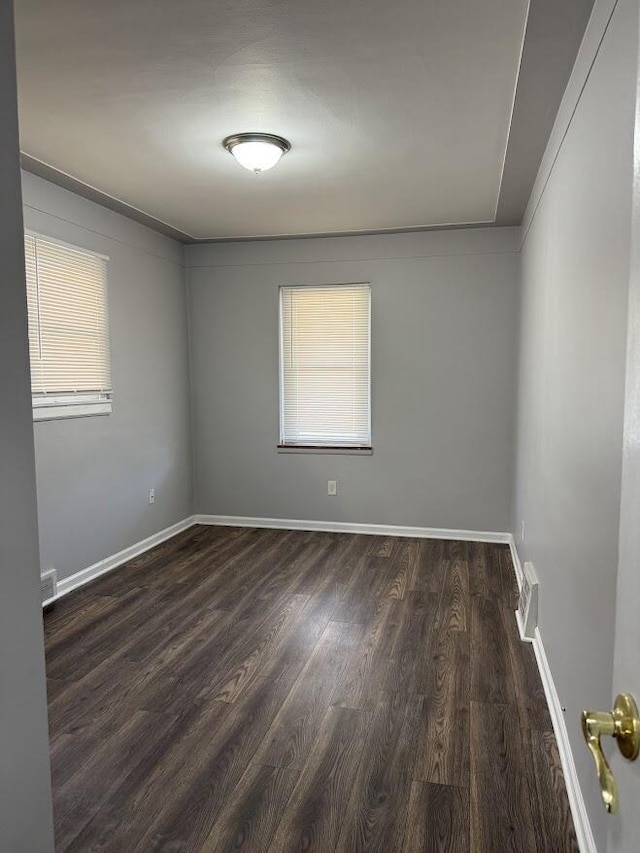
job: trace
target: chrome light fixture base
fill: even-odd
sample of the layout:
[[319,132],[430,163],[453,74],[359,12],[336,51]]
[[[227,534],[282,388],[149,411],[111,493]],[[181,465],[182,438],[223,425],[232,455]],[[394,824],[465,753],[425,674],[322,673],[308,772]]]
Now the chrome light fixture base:
[[275,166],[283,154],[291,150],[291,142],[280,136],[266,133],[250,132],[230,135],[224,139],[222,143],[225,149],[230,152],[243,167],[258,174]]

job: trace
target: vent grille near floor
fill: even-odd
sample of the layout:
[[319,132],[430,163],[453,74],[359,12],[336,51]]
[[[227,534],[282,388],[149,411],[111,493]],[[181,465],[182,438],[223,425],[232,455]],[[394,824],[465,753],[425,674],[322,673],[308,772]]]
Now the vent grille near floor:
[[51,569],[43,574],[41,577],[41,601],[43,607],[52,602],[57,597],[57,573],[55,569]]

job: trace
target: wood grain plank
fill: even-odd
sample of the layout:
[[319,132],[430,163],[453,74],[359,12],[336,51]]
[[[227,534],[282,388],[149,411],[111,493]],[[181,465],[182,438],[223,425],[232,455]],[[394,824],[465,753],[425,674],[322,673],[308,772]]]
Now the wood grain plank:
[[118,651],[122,637],[127,636],[141,626],[140,609],[141,602],[150,607],[160,604],[163,595],[162,591],[136,588],[120,599],[113,599],[108,607],[103,607],[99,616],[95,613],[93,622],[85,625],[77,632],[67,637],[60,643],[52,643],[48,663],[48,676],[55,678],[79,679],[88,673],[98,661],[104,660]]
[[502,593],[502,598],[506,606],[511,610],[517,609],[518,595],[518,587],[516,575],[510,549],[508,545],[496,546],[498,558],[498,563]]
[[388,556],[382,556],[377,552],[388,550],[377,541],[380,537],[364,537],[364,550],[353,571],[344,596],[333,617],[337,621],[365,623],[375,618],[382,600],[390,599],[396,574],[394,570],[394,561],[390,552]]
[[330,623],[327,627],[275,718],[254,758],[257,763],[282,767],[301,768],[308,757],[336,687],[336,681],[344,668],[347,655],[360,642],[361,625],[348,623]]
[[516,702],[516,696],[508,638],[505,627],[504,616],[500,601],[495,601],[479,596],[473,596],[471,602],[471,699],[476,701],[501,704]]
[[[160,743],[167,740],[167,736],[173,727],[174,719],[139,711],[132,714],[128,712],[121,715],[120,725],[106,739],[103,732],[68,736],[74,743],[66,743],[61,760],[54,763],[53,789],[54,793],[53,804],[56,817],[56,840],[59,848],[65,848],[79,833],[126,777],[133,772],[140,772],[141,765],[148,769],[148,759],[153,757]],[[82,763],[74,762],[74,772],[69,772],[64,765],[65,761],[82,754]],[[132,768],[130,755],[135,750],[135,764]]]
[[512,674],[511,679],[514,687],[515,699],[519,712],[521,728],[536,729],[540,731],[552,731],[552,723],[534,653],[533,646],[520,640],[514,611],[505,603],[502,608],[505,637],[508,645]]
[[401,850],[404,834],[415,754],[416,737],[423,708],[423,698],[419,696],[409,698],[397,693],[385,697],[376,708],[356,777],[353,781],[351,796],[336,849],[341,853],[372,852],[385,853],[395,850]]
[[431,681],[426,691],[423,716],[420,722],[414,778],[418,781],[465,787],[469,785],[470,739],[469,716],[470,677],[469,666],[469,638],[466,633],[442,631],[433,638]]
[[271,602],[274,595],[282,594],[291,583],[289,567],[308,548],[291,531],[287,531],[280,541],[276,536],[266,545],[262,546],[259,555],[251,555],[240,561],[235,561],[232,572],[226,575],[224,587],[216,597],[216,608],[234,610],[250,595],[251,601],[262,605],[266,602]]
[[469,587],[471,596],[481,596],[494,601],[500,599],[502,595],[502,589],[500,579],[491,565],[491,556],[492,545],[481,542],[471,542],[468,550],[469,560]]
[[306,595],[287,596],[285,603],[275,619],[266,626],[264,633],[256,638],[247,655],[219,687],[214,680],[212,687],[207,686],[199,693],[198,698],[203,699],[209,697],[214,701],[235,702],[254,680],[261,675],[266,661],[286,640],[287,635],[292,631],[296,621],[309,599]]
[[[222,728],[224,719],[232,713],[231,707],[223,703],[212,703],[204,709],[193,705],[179,718],[167,718],[173,721],[167,737],[152,737],[144,759],[139,764],[131,760],[127,773],[118,786],[112,791],[93,817],[64,849],[76,853],[84,853],[89,850],[123,850],[132,851],[146,834],[154,834],[156,822],[160,821],[167,805],[187,787],[190,779],[188,765],[192,761],[194,770],[201,769],[194,759],[194,744],[199,742],[205,747],[211,735]],[[63,819],[59,811],[56,815],[56,823]],[[94,769],[95,775],[99,779],[99,772]],[[148,844],[144,840],[142,850]]]
[[533,817],[533,826],[537,853],[579,853],[579,847],[575,833],[571,812],[568,806],[568,799],[556,741],[552,731],[542,732],[531,730],[523,735],[528,748],[531,771],[527,775],[527,779]]
[[444,540],[444,559],[456,562],[468,562],[469,546],[469,542],[465,540]]
[[403,853],[465,853],[485,851],[498,853],[499,848],[490,848],[470,847],[469,794],[467,789],[429,783],[414,782],[411,787],[411,793],[403,848]]
[[[252,684],[236,706],[213,702],[204,703],[200,710],[173,745],[145,786],[145,808],[154,808],[153,821],[131,849],[138,851],[161,849],[167,845],[182,845],[184,849],[199,850],[210,833],[219,812],[234,790],[290,688],[289,683],[261,680]],[[215,706],[230,707],[230,712],[221,714]]]
[[43,622],[45,642],[49,649],[55,648],[55,645],[62,643],[67,636],[77,631],[83,626],[95,624],[96,615],[101,607],[109,607],[110,601],[114,607],[117,595],[109,595],[99,596],[89,592],[89,586],[77,590],[73,593],[55,601],[43,610]]
[[[208,663],[232,645],[234,629],[238,630],[232,613],[220,611],[206,608],[198,612],[200,617],[185,624],[185,631],[180,631],[166,644],[159,644],[156,652],[132,670],[139,673],[135,684],[136,700],[141,708],[157,712],[180,713],[186,704],[190,704],[208,670]],[[121,700],[128,698],[129,689],[124,688],[120,693]]]
[[446,562],[444,558],[444,540],[432,539],[424,539],[419,542],[418,557],[413,564],[413,572],[409,584],[409,590],[436,593],[440,590],[442,574],[446,567]]
[[[63,682],[65,686],[49,703],[49,722],[52,742],[60,733],[73,734],[88,726],[96,725],[99,719],[107,717],[127,703],[127,698],[131,696],[132,687],[140,680],[144,680],[144,668],[138,664],[118,659],[108,659],[98,664],[80,680]],[[131,704],[132,709],[141,709],[137,696]]]
[[281,819],[298,777],[297,771],[255,764],[250,764],[222,810],[211,832],[203,845],[202,850],[220,853],[232,853],[236,851],[246,851],[246,853],[268,853],[271,849],[271,840],[274,832]]
[[347,658],[346,665],[336,681],[337,685],[333,699],[333,705],[356,710],[373,710],[379,701],[389,689],[389,670],[392,665],[394,640],[402,613],[400,603],[392,599],[385,600],[379,605],[377,613],[369,625],[363,626],[363,637],[360,643]]
[[362,536],[345,537],[340,534],[325,533],[321,534],[314,533],[309,543],[309,552],[305,559],[298,561],[294,567],[293,582],[289,589],[290,594],[312,594],[325,585],[327,578],[326,567],[328,563],[335,566],[331,576],[334,583],[340,585],[344,592],[360,560],[367,552],[370,546],[366,537]]
[[299,851],[325,851],[334,850],[337,843],[352,787],[364,747],[371,715],[365,712],[330,707],[327,711],[314,748],[300,775],[271,844],[272,853],[295,853]]
[[471,595],[480,596],[509,605],[510,609],[516,609],[518,592],[515,572],[510,555],[509,547],[505,544],[479,543],[469,543],[469,563],[470,589]]
[[392,581],[389,596],[399,600],[404,600],[404,599],[409,588],[419,560],[420,548],[420,540],[414,539],[406,539],[399,548],[394,562],[395,576]]
[[397,544],[397,540],[392,537],[388,537],[384,536],[377,539],[373,554],[375,557],[387,558],[391,557]]
[[529,853],[536,850],[530,795],[527,782],[528,768],[517,708],[509,705],[489,704],[471,701],[471,850],[494,850],[506,853]]
[[230,685],[234,676],[238,681],[236,687],[238,694],[259,676],[259,664],[264,658],[255,659],[257,654],[273,647],[279,634],[285,627],[292,629],[290,618],[292,607],[297,611],[304,605],[304,597],[280,596],[269,608],[260,608],[258,613],[230,613],[229,621],[222,624],[220,630],[213,630],[210,636],[202,635],[202,642],[190,644],[177,661],[173,655],[169,665],[174,671],[165,669],[165,678],[158,681],[149,689],[144,708],[174,714],[184,703],[185,696],[189,702],[199,698],[214,700],[226,683]]
[[[399,608],[399,614],[395,623],[390,623],[389,631],[396,625],[387,663],[382,658],[384,651],[378,652],[378,662],[372,663],[380,669],[377,678],[382,691],[425,694],[432,680],[431,645],[437,616],[438,598],[435,594],[415,591],[408,591],[402,604]],[[386,666],[386,671],[382,672],[382,666]]]
[[438,609],[435,626],[437,630],[467,631],[469,626],[469,609],[470,605],[469,592],[469,572],[467,560],[451,559],[447,564],[440,591]]

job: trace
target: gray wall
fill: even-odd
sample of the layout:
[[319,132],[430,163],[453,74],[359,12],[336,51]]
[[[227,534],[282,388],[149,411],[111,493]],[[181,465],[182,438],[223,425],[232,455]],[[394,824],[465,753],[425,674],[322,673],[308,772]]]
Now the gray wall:
[[45,853],[53,847],[42,623],[40,603],[36,498],[26,322],[26,308],[19,170],[12,3],[0,3],[0,204],[0,255],[3,264],[0,290],[0,504],[0,850],[15,853]]
[[[192,369],[192,414],[195,460],[195,508],[198,513],[408,525],[504,531],[509,525],[518,300],[518,229],[474,230],[304,240],[197,245],[185,248],[189,289]],[[278,285],[359,282],[372,283],[372,408],[373,456],[278,454]],[[338,479],[338,497],[327,497],[326,479]]]
[[[23,173],[24,218],[26,228],[108,255],[108,291],[114,396],[113,411],[109,416],[35,423],[36,462],[42,570],[54,566],[62,579],[188,516],[191,511],[191,478],[187,325],[182,246],[132,221],[32,175]],[[148,505],[148,488],[156,488],[155,505]]]
[[541,578],[541,634],[566,717],[575,762],[600,850],[604,848],[606,816],[600,802],[596,776],[580,730],[580,712],[583,707],[607,708],[611,706],[625,365],[636,43],[635,1],[621,0],[609,27],[526,236],[522,258],[522,304],[517,469],[513,526],[521,558],[533,561]]

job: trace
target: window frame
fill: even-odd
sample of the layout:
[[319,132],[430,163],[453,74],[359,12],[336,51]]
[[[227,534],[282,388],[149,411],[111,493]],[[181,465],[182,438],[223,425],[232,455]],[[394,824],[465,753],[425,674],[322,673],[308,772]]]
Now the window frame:
[[[110,415],[112,411],[113,389],[107,391],[93,392],[80,391],[31,393],[33,422]],[[105,298],[107,325],[107,348],[110,367],[111,365],[111,337],[109,331],[109,294],[107,265],[110,259],[108,255],[26,228],[23,235],[36,241],[40,240],[100,259],[105,262]]]
[[[373,452],[372,429],[372,371],[371,356],[372,348],[371,337],[372,315],[372,282],[345,282],[341,283],[278,285],[278,390],[279,396],[278,405],[279,419],[277,452],[282,454],[357,455],[371,456]],[[369,440],[368,444],[321,444],[284,442],[284,358],[283,335],[283,293],[287,290],[306,290],[323,288],[350,288],[362,287],[367,288],[369,304],[367,333],[368,337],[367,363],[368,371],[368,426]]]

